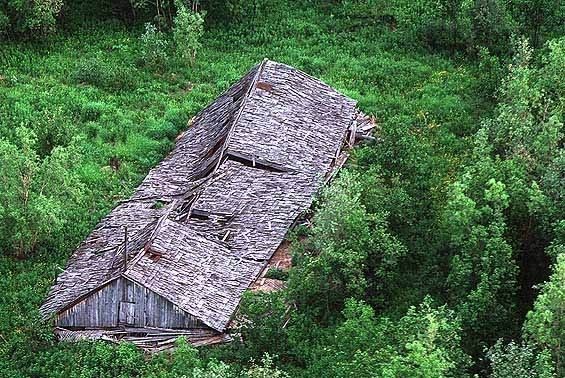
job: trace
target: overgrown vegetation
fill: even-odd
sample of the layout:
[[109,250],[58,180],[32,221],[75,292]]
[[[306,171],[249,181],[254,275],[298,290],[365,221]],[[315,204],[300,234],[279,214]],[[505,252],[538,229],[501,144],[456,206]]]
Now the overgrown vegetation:
[[[0,0],[0,35],[7,40],[0,44],[0,353],[0,374],[9,377],[452,377],[565,377],[565,234],[563,126],[565,82],[562,72],[565,65],[564,6],[560,1],[363,0],[276,2],[207,0],[200,3],[128,1],[112,2],[34,1],[30,7],[14,0]],[[264,57],[290,64],[320,78],[359,102],[360,109],[377,117],[379,142],[358,148],[336,182],[320,195],[306,240],[293,242],[294,266],[290,273],[270,272],[273,277],[287,279],[287,289],[279,293],[244,296],[237,340],[231,344],[197,351],[181,340],[176,353],[146,357],[129,344],[111,345],[102,342],[56,343],[48,325],[39,320],[38,308],[52,282],[74,248],[118,201],[128,196],[152,166],[164,157],[191,117]]]

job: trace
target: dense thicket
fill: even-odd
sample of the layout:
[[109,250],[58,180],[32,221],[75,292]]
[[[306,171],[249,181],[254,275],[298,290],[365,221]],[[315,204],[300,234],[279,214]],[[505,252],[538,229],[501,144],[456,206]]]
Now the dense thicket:
[[[12,377],[352,377],[536,377],[565,377],[565,230],[563,129],[565,81],[564,5],[557,1],[486,0],[289,2],[211,0],[194,3],[167,1],[65,2],[0,0],[0,33],[12,40],[0,44],[0,285],[0,374]],[[146,357],[131,346],[100,343],[56,344],[47,324],[40,322],[37,309],[51,283],[77,244],[119,200],[129,195],[149,169],[165,155],[192,116],[264,57],[290,64],[320,78],[358,101],[360,108],[377,119],[378,142],[359,147],[335,182],[318,197],[309,227],[301,227],[292,234],[294,266],[289,275],[273,272],[287,281],[287,289],[275,294],[246,295],[241,307],[240,342],[197,351],[181,340],[176,353]]]

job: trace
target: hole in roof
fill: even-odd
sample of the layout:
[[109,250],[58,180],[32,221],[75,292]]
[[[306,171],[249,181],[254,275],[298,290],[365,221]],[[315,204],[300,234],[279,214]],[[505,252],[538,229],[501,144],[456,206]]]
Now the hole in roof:
[[205,220],[209,220],[210,218],[210,216],[205,214],[192,212],[191,214],[190,212],[189,218],[192,219]]
[[204,157],[204,159],[207,159],[213,156],[223,145],[226,139],[227,135],[222,136],[212,148],[208,150]]
[[151,209],[160,209],[164,207],[169,204],[169,201],[161,200],[157,200],[152,204]]
[[194,194],[193,194],[183,201],[180,206],[176,209],[176,213],[177,215],[175,219],[178,221],[184,221],[187,219],[190,209],[190,208],[196,197]]
[[200,171],[196,173],[193,177],[194,181],[195,180],[201,179],[206,177],[211,173],[212,173],[217,163],[218,158],[213,160],[209,161],[207,165],[203,165],[203,166]]
[[246,166],[267,171],[280,173],[288,171],[283,167],[279,167],[274,165],[267,162],[261,162],[240,154],[237,154],[233,152],[229,152],[227,156],[228,159],[234,161],[238,162]]

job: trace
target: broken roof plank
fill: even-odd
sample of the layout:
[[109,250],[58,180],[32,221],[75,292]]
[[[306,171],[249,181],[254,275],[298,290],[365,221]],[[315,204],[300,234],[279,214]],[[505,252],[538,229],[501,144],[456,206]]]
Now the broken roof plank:
[[[360,117],[354,100],[347,98],[324,83],[287,65],[265,60],[192,119],[190,127],[177,140],[175,148],[159,165],[152,169],[129,200],[121,203],[97,226],[70,258],[66,270],[58,277],[41,309],[44,316],[60,311],[112,279],[122,275],[149,288],[218,331],[223,331],[239,303],[242,294],[256,278],[284,239],[287,232],[299,215],[309,208],[314,196],[324,183],[324,178],[334,174],[345,159],[336,161],[348,133],[355,129],[367,130],[366,117]],[[123,247],[124,227],[128,228],[128,263],[124,270]]]

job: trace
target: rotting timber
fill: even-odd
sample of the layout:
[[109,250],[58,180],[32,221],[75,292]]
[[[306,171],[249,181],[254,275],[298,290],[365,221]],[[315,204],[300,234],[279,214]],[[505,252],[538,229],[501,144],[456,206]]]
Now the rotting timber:
[[130,198],[122,202],[102,220],[71,256],[66,268],[57,278],[41,308],[44,318],[53,320],[56,332],[61,340],[72,341],[83,339],[128,340],[147,350],[161,350],[169,348],[177,337],[183,336],[196,346],[229,341],[229,325],[245,290],[277,290],[284,286],[284,282],[264,277],[268,267],[288,266],[288,259],[284,255],[286,234],[304,212],[308,210],[316,193],[332,178],[348,157],[348,151],[358,139],[368,139],[373,122],[356,108],[356,102],[316,79],[287,65],[264,60],[190,121],[188,129],[178,137],[173,151],[150,172]]

